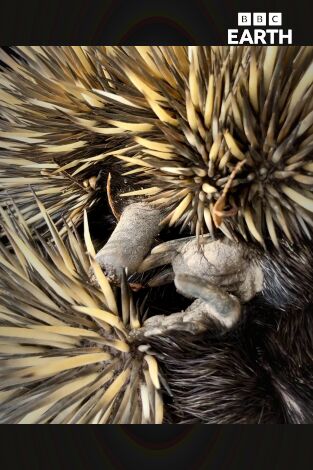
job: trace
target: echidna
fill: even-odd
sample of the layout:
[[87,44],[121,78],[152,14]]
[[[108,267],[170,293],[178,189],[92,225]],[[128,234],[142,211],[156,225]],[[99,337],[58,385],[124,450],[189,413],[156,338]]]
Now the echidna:
[[[313,47],[268,47],[194,47],[187,49],[163,48],[115,48],[107,54],[105,65],[112,80],[109,84],[111,92],[132,102],[128,105],[117,103],[106,108],[107,126],[114,125],[123,132],[127,129],[133,143],[137,145],[135,149],[127,149],[119,158],[136,168],[126,173],[137,173],[138,184],[145,187],[128,195],[148,195],[148,200],[158,207],[167,207],[165,223],[191,225],[192,231],[198,234],[209,231],[213,236],[219,226],[227,235],[238,234],[244,239],[256,241],[263,245],[272,243],[277,249],[282,235],[291,242],[311,236],[313,206],[312,199],[313,169],[311,157],[312,148],[313,102]],[[134,117],[134,104],[140,109]]]
[[9,68],[1,72],[1,100],[4,104],[1,113],[1,145],[5,150],[1,181],[4,190],[25,204],[24,213],[36,223],[35,207],[27,202],[28,185],[33,185],[53,218],[81,219],[82,209],[93,204],[99,195],[89,194],[95,189],[97,177],[107,157],[114,156],[132,167],[126,174],[138,188],[123,195],[144,197],[155,206],[167,209],[162,223],[191,225],[191,230],[198,235],[207,231],[213,235],[219,227],[226,235],[277,247],[282,236],[291,242],[304,238],[309,238],[312,224],[312,194],[313,170],[310,154],[312,149],[311,132],[313,122],[312,47],[239,47],[36,47],[21,47],[14,50],[15,56],[10,58],[2,50],[0,58]]
[[[130,340],[130,332],[140,326],[140,312],[134,302],[125,282],[122,282],[121,295],[115,295],[100,268],[94,260],[95,255],[88,228],[87,218],[85,218],[85,249],[76,232],[66,227],[68,241],[64,244],[56,227],[42,204],[34,199],[38,205],[45,224],[54,243],[46,243],[38,234],[34,242],[34,232],[16,205],[13,213],[1,209],[1,226],[14,251],[1,244],[0,249],[0,422],[5,423],[161,423],[163,419],[163,408],[157,360],[150,352],[148,345],[133,344]],[[88,278],[90,267],[94,272],[99,285],[93,286]]]
[[[104,84],[106,97],[110,92],[110,100],[104,110],[107,128],[114,126],[115,140],[119,148],[124,143],[124,155],[116,155],[130,169],[124,172],[125,178],[132,178],[133,190],[119,194],[132,202],[139,198],[150,218],[157,221],[158,226],[151,227],[136,207],[128,210],[132,220],[124,233],[138,227],[135,243],[128,237],[128,247],[115,235],[111,244],[99,253],[99,262],[109,272],[113,271],[112,266],[133,257],[139,243],[143,253],[152,242],[159,228],[165,225],[180,225],[183,231],[187,227],[198,236],[207,232],[214,238],[223,232],[227,237],[247,244],[247,251],[253,248],[254,257],[260,259],[266,272],[271,271],[267,264],[273,262],[280,292],[285,292],[285,303],[294,298],[294,288],[295,272],[302,277],[303,295],[296,295],[301,302],[310,290],[312,252],[311,248],[313,200],[312,134],[313,118],[313,47],[235,47],[112,47],[102,57],[102,63],[111,79]],[[284,278],[289,271],[292,281],[284,284]],[[276,265],[283,266],[283,275],[277,272]],[[137,269],[142,259],[141,252],[137,260]],[[117,257],[114,248],[117,244],[120,248]],[[272,285],[265,279],[268,286],[272,295]],[[300,271],[299,265],[309,268]]]
[[[248,258],[258,262],[264,276],[262,297],[283,311],[291,321],[287,328],[292,331],[292,314],[299,311],[303,314],[303,305],[310,301],[313,276],[311,240],[312,230],[312,130],[313,126],[312,47],[114,47],[16,48],[13,58],[2,54],[0,58],[8,67],[1,73],[1,146],[4,150],[4,159],[0,160],[1,204],[13,207],[12,198],[17,202],[25,219],[37,229],[43,226],[42,218],[32,197],[30,184],[46,205],[47,212],[58,226],[62,235],[67,233],[67,226],[82,220],[83,209],[93,206],[104,192],[104,183],[99,175],[110,156],[117,160],[106,169],[122,176],[115,185],[110,205],[120,204],[122,216],[112,237],[96,258],[109,276],[123,278],[123,268],[128,265],[130,273],[142,268],[142,261],[161,227],[176,225],[195,234],[198,240],[207,232],[212,239],[225,236],[245,246]],[[216,358],[207,339],[204,343],[209,352],[194,359],[197,342],[197,338],[191,338],[189,344],[181,334],[172,341],[166,336],[159,338],[159,349],[167,352],[168,358],[165,362],[174,392],[174,406],[179,417],[190,415],[201,421],[224,420],[209,412],[216,406],[228,413],[228,398],[216,393],[211,396],[210,368]],[[237,363],[231,353],[226,361],[230,371],[239,366],[243,370],[258,363],[260,347],[244,348],[248,332],[244,328],[241,339],[229,346],[244,350]],[[256,326],[261,315],[258,305],[253,303],[245,308],[248,316],[254,315]],[[208,375],[203,374],[198,388],[193,388],[194,378],[205,370],[198,365],[208,363]],[[200,408],[212,398],[213,402],[207,413]],[[227,343],[220,342],[220,353]],[[296,376],[293,367],[289,379]],[[282,339],[277,335],[278,349]],[[269,367],[265,360],[263,372]]]
[[313,325],[312,304],[302,310],[292,309],[282,312],[268,306],[261,297],[247,304],[245,319],[238,328],[222,334],[218,325],[211,324],[209,331],[197,336],[184,332],[170,332],[166,335],[151,337],[150,344],[156,351],[162,351],[163,372],[166,376],[174,398],[172,405],[177,422],[187,423],[228,424],[311,424],[313,420],[313,378],[312,373],[313,351]]
[[[313,199],[312,195],[313,51],[312,47],[224,48],[201,48],[181,49],[180,61],[174,48],[113,48],[104,60],[111,77],[112,92],[143,108],[139,124],[130,105],[121,107],[117,104],[107,109],[108,122],[120,128],[122,133],[127,128],[130,141],[139,146],[119,156],[129,169],[124,175],[135,175],[140,189],[121,194],[132,199],[137,196],[143,199],[146,211],[161,224],[188,226],[198,238],[207,231],[212,238],[218,236],[218,227],[228,237],[244,243],[247,257],[260,266],[263,274],[262,302],[255,300],[245,306],[242,324],[221,338],[211,340],[214,329],[209,321],[208,333],[197,339],[180,331],[175,334],[161,327],[156,329],[163,334],[154,336],[155,346],[166,356],[163,360],[174,397],[174,408],[180,418],[189,422],[312,422],[312,382],[308,371],[311,367],[313,346],[311,321],[312,297],[312,225]],[[120,268],[120,258],[127,259],[134,250],[127,226],[118,225],[118,229],[97,257],[105,269]],[[135,203],[127,209],[133,216],[131,224],[138,227],[145,249],[156,233],[145,222],[145,215]],[[151,267],[170,262],[169,253],[155,251],[149,264],[146,259],[143,265]],[[239,277],[235,269],[233,280],[234,285]],[[222,279],[216,275],[215,282],[218,286]],[[114,252],[114,245],[119,247],[118,257]],[[123,254],[126,239],[128,247]]]
[[62,235],[65,230],[62,219],[69,225],[81,223],[83,216],[83,210],[92,207],[104,193],[105,185],[99,186],[99,174],[103,167],[103,162],[108,156],[119,152],[115,142],[110,145],[112,133],[107,131],[101,123],[104,99],[98,92],[103,90],[102,81],[107,79],[107,71],[97,62],[96,57],[104,53],[104,47],[92,48],[87,52],[85,47],[41,47],[15,47],[8,51],[0,50],[0,145],[1,152],[0,173],[0,205],[7,205],[11,197],[18,204],[25,219],[38,229],[43,222],[32,196],[30,185],[45,205],[47,211],[60,228]]

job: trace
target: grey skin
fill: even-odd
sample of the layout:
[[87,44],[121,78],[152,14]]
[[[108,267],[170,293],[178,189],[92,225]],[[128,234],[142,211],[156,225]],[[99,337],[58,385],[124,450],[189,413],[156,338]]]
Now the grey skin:
[[160,230],[159,224],[162,218],[161,212],[147,204],[143,203],[133,203],[125,208],[115,229],[105,246],[96,254],[96,260],[102,268],[109,279],[114,282],[119,281],[121,277],[123,269],[127,268],[128,275],[134,273],[137,269],[150,249],[153,242]]
[[261,268],[250,258],[242,245],[227,239],[214,240],[209,236],[202,237],[200,241],[193,237],[170,241],[156,246],[145,259],[160,229],[159,224],[163,216],[159,210],[145,203],[134,203],[126,207],[115,229],[107,243],[96,255],[96,259],[108,277],[114,281],[119,281],[124,268],[130,274],[134,272],[143,272],[162,265],[170,265],[170,267],[149,285],[159,285],[173,280],[178,291],[185,296],[196,300],[184,311],[175,313],[168,316],[158,315],[147,319],[142,328],[136,331],[136,336],[146,337],[156,335],[163,335],[170,331],[186,331],[196,335],[207,329],[211,319],[219,321],[221,325],[227,329],[236,324],[241,315],[241,303],[247,302],[262,290],[263,276]]

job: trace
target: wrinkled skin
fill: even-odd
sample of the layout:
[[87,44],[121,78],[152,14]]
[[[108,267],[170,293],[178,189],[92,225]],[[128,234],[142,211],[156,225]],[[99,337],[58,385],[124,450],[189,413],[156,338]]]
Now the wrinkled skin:
[[186,310],[167,316],[157,315],[147,320],[142,328],[136,332],[136,336],[144,336],[163,335],[170,331],[184,331],[194,334],[202,333],[208,328],[211,320],[217,320],[225,328],[231,328],[241,317],[241,304],[251,300],[256,294],[262,290],[263,276],[261,268],[251,259],[242,245],[225,239],[219,240],[213,240],[206,235],[199,241],[194,237],[171,241],[157,246],[152,251],[145,259],[159,231],[159,224],[162,218],[162,212],[144,203],[134,203],[126,207],[112,235],[105,246],[97,254],[96,259],[108,277],[113,281],[118,282],[123,268],[127,268],[128,274],[136,272],[143,272],[164,265],[171,266],[165,279],[154,280],[154,286],[173,279],[178,292],[195,301]]

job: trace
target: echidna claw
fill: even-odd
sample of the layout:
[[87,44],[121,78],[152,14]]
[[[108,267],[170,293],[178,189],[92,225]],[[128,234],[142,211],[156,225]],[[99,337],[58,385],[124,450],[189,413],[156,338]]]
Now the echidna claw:
[[172,314],[168,316],[158,315],[152,317],[146,320],[142,328],[135,330],[134,335],[138,338],[147,338],[155,336],[163,336],[173,332],[182,331],[194,335],[202,333],[211,328],[213,324],[228,329],[235,325],[240,318],[241,312],[241,306],[239,301],[236,297],[221,291],[214,287],[208,286],[206,290],[204,288],[202,293],[206,297],[205,301],[201,299],[196,300],[184,311]]
[[[191,305],[202,311],[201,316],[208,314],[210,317],[215,318],[227,327],[231,327],[240,318],[241,306],[238,298],[233,295],[228,293],[220,288],[209,284],[201,279],[197,277],[185,274],[178,274],[175,278],[175,283],[177,290],[187,296],[200,300],[200,303]],[[186,310],[185,321],[193,321],[195,312],[193,307],[190,312]]]
[[151,255],[147,257],[141,265],[141,268],[151,269],[160,266],[164,261],[168,264],[171,259],[172,267],[158,274],[149,281],[149,286],[161,285],[173,279],[178,292],[188,298],[196,299],[186,310],[166,316],[155,316],[146,320],[142,328],[136,331],[137,336],[143,338],[165,335],[174,331],[183,331],[194,335],[199,334],[216,326],[226,329],[232,328],[241,317],[241,302],[247,302],[262,290],[263,276],[261,269],[240,245],[226,239],[220,240],[212,240],[209,236],[204,239],[203,246],[199,247],[197,237],[189,237],[184,239],[166,243],[152,250]]
[[145,321],[144,326],[134,332],[134,337],[143,338],[167,334],[172,331],[183,331],[194,335],[204,332],[215,324],[227,329],[236,324],[241,314],[241,302],[246,302],[262,289],[263,278],[261,269],[252,261],[240,245],[226,239],[214,241],[209,234],[199,238],[194,236],[166,242],[154,248],[149,255],[145,258],[157,234],[161,215],[160,211],[145,203],[134,203],[126,207],[109,241],[95,257],[110,280],[118,283],[126,266],[128,273],[143,272],[162,266],[171,265],[154,276],[148,283],[150,288],[174,281],[177,291],[186,297],[196,300],[184,311],[165,316],[155,316]]
[[163,265],[171,264],[176,254],[175,252],[169,251],[168,252],[158,253],[152,253],[147,257],[146,257],[136,270],[139,273],[145,272],[152,269],[159,267]]
[[[168,273],[168,276],[160,273],[160,282],[158,283],[158,275],[148,282],[150,287],[172,282],[174,274],[175,283],[183,282],[181,277],[186,273],[190,274],[189,282],[184,282],[184,288],[179,290],[184,296],[194,298],[203,298],[199,293],[200,286],[216,286],[235,295],[243,302],[247,302],[262,290],[263,280],[262,270],[249,254],[246,248],[241,245],[226,239],[212,240],[210,236],[203,238],[200,248],[197,237],[193,236],[184,239],[167,242],[153,249],[150,254],[141,264],[138,269],[142,272],[156,268],[164,265],[171,264],[173,274]],[[193,276],[195,280],[195,285],[191,280]]]
[[171,267],[167,269],[163,270],[159,273],[154,276],[147,282],[147,286],[150,287],[156,287],[168,284],[174,281],[175,276],[173,271]]
[[[195,236],[188,236],[190,237],[179,238],[181,239],[170,240],[161,244],[158,245],[151,250],[151,255],[154,255],[172,251],[176,252],[178,250],[188,242],[193,241],[195,240]],[[208,242],[213,241],[213,240],[209,234],[204,234],[199,240],[199,244],[210,243]]]

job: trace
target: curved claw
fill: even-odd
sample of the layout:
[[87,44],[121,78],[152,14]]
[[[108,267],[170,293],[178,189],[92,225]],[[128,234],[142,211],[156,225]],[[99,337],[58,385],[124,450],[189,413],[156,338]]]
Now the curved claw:
[[145,321],[143,327],[131,332],[132,337],[139,339],[155,336],[163,336],[175,331],[183,331],[194,335],[199,334],[211,329],[214,326],[220,326],[229,329],[239,320],[241,311],[239,302],[233,301],[235,299],[226,299],[227,306],[222,307],[222,311],[219,310],[218,298],[216,297],[208,303],[198,299],[196,300],[184,311],[172,314],[168,316],[158,315],[152,317]]
[[[193,236],[172,240],[165,242],[154,247],[151,252],[143,261],[139,266],[136,271],[139,273],[145,272],[149,270],[154,269],[167,264],[172,264],[175,258],[180,251],[182,249],[190,242],[196,241],[196,237]],[[204,235],[202,240],[200,240],[200,244],[205,244],[213,241],[209,235]],[[173,281],[173,277],[169,277],[167,282]],[[163,282],[164,285],[166,282]]]
[[184,321],[185,312],[177,312],[179,313],[174,313],[168,316],[160,315],[156,315],[150,318],[144,323],[143,327],[131,332],[131,336],[139,339],[145,338],[153,336],[162,336],[167,334],[173,331],[184,331],[193,334],[202,333],[206,328],[203,328],[203,325],[195,319],[194,321]]
[[156,287],[168,284],[174,281],[174,277],[175,277],[173,270],[169,268],[157,274],[151,279],[148,281],[147,285],[150,287]]
[[[241,312],[241,305],[238,298],[220,289],[219,287],[213,286],[195,276],[184,274],[178,274],[174,280],[177,290],[186,296],[193,298],[200,299],[201,302],[199,307],[202,314],[213,317],[229,328],[239,320]],[[190,321],[194,321],[195,308],[188,312],[187,308],[185,318]]]
[[194,334],[199,334],[217,325],[228,329],[234,326],[240,318],[241,314],[241,305],[238,299],[217,287],[211,285],[195,276],[183,274],[178,274],[175,278],[176,289],[185,295],[198,298],[184,311],[172,314],[168,316],[158,315],[152,317],[145,321],[143,327],[130,334],[134,337],[142,339],[148,337],[165,335],[173,331],[182,331]]
[[[156,246],[151,250],[151,254],[159,254],[170,251],[174,252],[179,251],[179,249],[187,243],[197,239],[196,236],[188,236],[190,237],[179,238],[181,239],[170,240],[166,242],[160,244]],[[205,244],[215,240],[211,238],[210,234],[205,234],[198,240],[200,245],[201,244]]]
[[146,257],[136,270],[136,272],[141,273],[159,267],[163,265],[171,264],[176,254],[175,252],[171,251],[170,252],[158,253],[153,253]]

